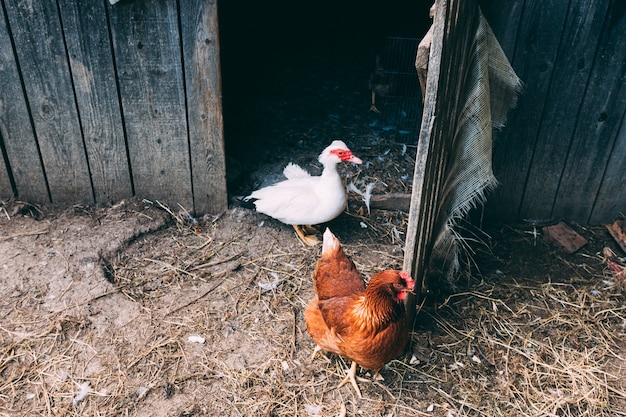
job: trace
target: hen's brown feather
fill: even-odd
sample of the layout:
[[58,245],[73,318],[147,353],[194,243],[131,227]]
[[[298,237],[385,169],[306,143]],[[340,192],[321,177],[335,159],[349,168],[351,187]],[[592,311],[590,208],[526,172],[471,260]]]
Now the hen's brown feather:
[[341,246],[339,241],[332,233],[330,229],[326,229],[323,238],[322,254],[316,265],[314,273],[314,288],[317,295],[320,300],[325,300],[331,298],[342,297],[365,291],[365,284],[363,278],[352,261],[346,256]]
[[319,346],[327,351],[347,357],[362,366],[376,372],[388,362],[401,354],[408,340],[408,322],[402,300],[407,291],[412,291],[414,283],[408,274],[393,270],[383,271],[373,276],[366,287],[353,262],[346,256],[334,235],[328,229],[324,234],[323,253],[316,266],[314,274],[314,287],[317,295],[309,304],[304,314],[308,332]]

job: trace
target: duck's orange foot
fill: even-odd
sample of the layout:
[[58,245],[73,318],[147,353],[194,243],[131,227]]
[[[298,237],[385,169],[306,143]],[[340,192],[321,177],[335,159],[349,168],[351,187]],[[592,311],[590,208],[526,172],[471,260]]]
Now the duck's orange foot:
[[[307,246],[314,246],[320,243],[319,239],[314,235],[310,234],[309,235],[305,235],[301,228],[301,226],[297,225],[293,225],[293,227],[297,235],[300,239],[302,243],[303,243]],[[305,227],[310,231],[314,231],[315,229],[310,226],[306,225],[303,227]]]

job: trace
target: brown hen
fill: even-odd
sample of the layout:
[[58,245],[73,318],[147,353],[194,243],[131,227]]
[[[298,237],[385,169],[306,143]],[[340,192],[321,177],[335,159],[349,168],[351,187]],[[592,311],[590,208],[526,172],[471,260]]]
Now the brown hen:
[[352,367],[339,387],[350,381],[360,398],[361,393],[356,381],[356,365],[372,370],[376,377],[380,377],[378,373],[382,367],[402,353],[408,341],[408,321],[403,301],[414,288],[414,281],[408,273],[395,270],[385,270],[374,275],[366,286],[362,277],[351,260],[346,256],[338,240],[328,228],[323,235],[322,254],[316,265],[313,278],[316,296],[307,306],[304,316],[308,332],[320,348],[352,360]]

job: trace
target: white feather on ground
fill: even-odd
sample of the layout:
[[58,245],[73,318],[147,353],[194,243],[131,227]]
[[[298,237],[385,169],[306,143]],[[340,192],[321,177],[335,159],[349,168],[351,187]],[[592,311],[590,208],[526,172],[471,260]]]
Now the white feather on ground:
[[73,399],[72,403],[75,407],[82,401],[83,401],[92,390],[89,382],[83,382],[85,383],[81,384],[80,389],[78,393]]
[[362,197],[362,199],[366,206],[369,216],[370,212],[370,204],[373,190],[376,184],[376,182],[369,183],[366,187],[366,189],[364,192],[360,190],[351,182],[348,186],[348,190],[354,192]]

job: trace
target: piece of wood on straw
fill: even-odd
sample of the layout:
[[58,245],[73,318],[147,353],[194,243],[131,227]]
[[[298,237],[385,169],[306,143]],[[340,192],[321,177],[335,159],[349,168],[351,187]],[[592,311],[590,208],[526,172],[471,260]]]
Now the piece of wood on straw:
[[619,246],[624,253],[626,253],[626,223],[621,220],[617,220],[609,225],[605,225],[605,226],[613,238]]
[[587,240],[576,232],[570,227],[562,222],[556,223],[558,224],[543,227],[543,232],[552,242],[561,247],[570,254],[575,252],[588,243]]

